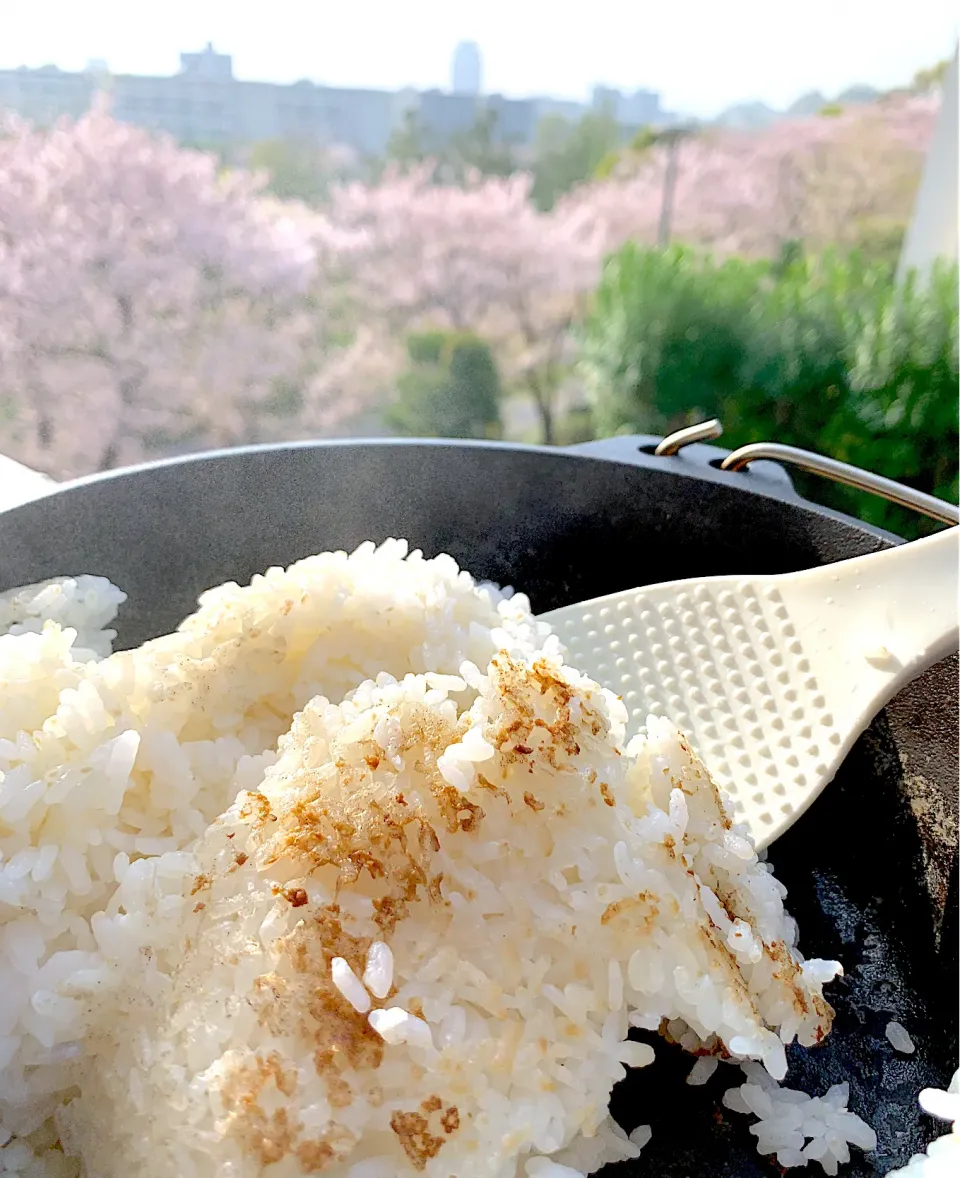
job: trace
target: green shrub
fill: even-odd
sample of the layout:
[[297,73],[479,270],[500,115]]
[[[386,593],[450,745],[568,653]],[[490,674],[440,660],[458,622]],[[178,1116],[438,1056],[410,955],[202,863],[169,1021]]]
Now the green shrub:
[[490,347],[483,341],[468,335],[439,332],[412,334],[406,342],[410,365],[397,382],[397,397],[384,414],[385,425],[398,435],[425,437],[496,438],[502,433],[500,413],[501,381]]
[[414,365],[441,365],[445,349],[453,342],[450,334],[442,331],[431,331],[412,334],[407,338],[407,350],[409,358]]
[[[599,434],[636,432],[660,434],[708,417],[718,416],[725,428],[725,445],[734,446],[757,440],[775,440],[828,454],[956,502],[958,432],[957,267],[941,265],[924,288],[910,281],[897,289],[891,265],[831,254],[813,261],[790,249],[777,261],[716,260],[679,248],[654,252],[631,244],[609,261],[581,342],[580,366]],[[922,520],[876,498],[821,481],[797,477],[798,487],[809,496],[906,536],[926,530]]]
[[560,420],[557,425],[557,444],[561,446],[570,446],[593,440],[597,436],[593,420],[593,415],[589,406],[578,405],[567,412]]

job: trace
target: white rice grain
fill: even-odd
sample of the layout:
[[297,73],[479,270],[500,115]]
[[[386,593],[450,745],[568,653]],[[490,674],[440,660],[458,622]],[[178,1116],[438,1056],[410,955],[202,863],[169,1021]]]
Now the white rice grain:
[[389,993],[393,983],[393,955],[388,945],[381,941],[376,941],[371,946],[368,952],[363,978],[363,983],[373,996],[378,999],[385,999]]
[[784,1168],[802,1167],[815,1160],[827,1175],[837,1175],[839,1166],[848,1162],[850,1144],[869,1153],[877,1147],[877,1137],[873,1129],[847,1107],[850,1086],[846,1083],[832,1086],[822,1097],[811,1097],[805,1093],[782,1087],[756,1062],[746,1062],[741,1067],[748,1080],[737,1088],[727,1090],[721,1103],[734,1112],[755,1114],[759,1120],[749,1128],[756,1138],[758,1153],[776,1156],[777,1163]]
[[719,1065],[718,1059],[714,1056],[703,1056],[696,1061],[686,1079],[686,1083],[691,1086],[704,1086],[712,1076]]
[[886,1024],[885,1033],[886,1037],[894,1049],[904,1054],[913,1054],[916,1050],[915,1045],[905,1028],[898,1021],[891,1021]]
[[371,1007],[371,998],[360,979],[356,975],[343,957],[334,957],[331,964],[331,971],[333,983],[342,996],[350,1003],[353,1009],[361,1013],[367,1013]]
[[368,1020],[372,1028],[388,1045],[395,1046],[406,1044],[429,1048],[433,1046],[432,1034],[427,1023],[398,1006],[372,1011]]

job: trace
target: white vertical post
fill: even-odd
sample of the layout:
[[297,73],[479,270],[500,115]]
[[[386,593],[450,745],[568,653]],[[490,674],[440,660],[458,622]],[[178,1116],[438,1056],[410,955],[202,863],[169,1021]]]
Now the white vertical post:
[[925,281],[938,257],[956,261],[958,254],[958,142],[960,135],[958,124],[958,56],[956,51],[944,78],[940,111],[925,162],[911,222],[908,227],[898,265],[897,279],[902,280],[910,270],[916,270],[919,282]]

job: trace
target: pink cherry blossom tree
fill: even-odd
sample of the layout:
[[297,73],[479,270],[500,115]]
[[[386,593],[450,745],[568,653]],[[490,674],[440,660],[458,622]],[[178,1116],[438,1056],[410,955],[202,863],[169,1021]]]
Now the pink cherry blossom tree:
[[0,134],[0,450],[59,478],[136,461],[155,453],[260,440],[306,429],[329,429],[355,408],[335,378],[346,354],[328,346],[334,307],[335,240],[308,210],[263,197],[262,179],[243,172],[221,172],[212,156],[180,149],[173,141],[115,121],[102,103],[85,116],[45,131],[11,119]]
[[[815,250],[829,245],[856,246],[879,222],[897,227],[907,220],[924,153],[931,135],[938,104],[937,97],[895,96],[884,101],[809,118],[784,120],[758,133],[708,129],[682,140],[677,147],[677,169],[671,223],[672,238],[718,251],[771,255],[787,240],[801,240]],[[583,186],[568,197],[568,203],[585,208],[603,225],[611,249],[630,239],[655,244],[660,220],[669,148],[657,145],[640,153],[626,153],[610,179]]]
[[781,188],[781,207],[793,220],[784,227],[817,249],[831,244],[843,248],[870,247],[875,236],[894,232],[899,237],[909,219],[925,156],[931,140],[939,106],[939,97],[894,95],[880,102],[816,120],[820,124],[832,124],[831,133],[807,144],[789,148],[783,167],[794,174],[793,203]]
[[462,185],[436,185],[430,165],[403,174],[390,170],[376,186],[353,184],[334,191],[329,216],[344,240],[350,240],[348,268],[353,276],[356,302],[396,342],[407,332],[428,324],[473,332],[491,342],[508,384],[531,394],[539,414],[545,442],[554,440],[553,399],[570,354],[570,330],[599,276],[604,240],[589,209],[571,206],[551,213],[540,213],[530,200],[531,177],[522,174],[504,178],[469,174]]
[[[41,131],[13,121],[0,133],[0,450],[59,477],[109,467],[163,452],[349,430],[357,412],[386,392],[404,362],[404,335],[428,325],[471,331],[491,342],[508,385],[528,392],[538,409],[544,440],[553,440],[556,396],[571,362],[571,332],[600,276],[604,256],[628,240],[656,242],[667,157],[662,147],[625,159],[612,178],[583,186],[543,213],[530,202],[530,177],[468,177],[458,186],[435,184],[432,166],[335,188],[322,212],[266,196],[265,177],[220,169],[214,159],[115,121],[102,104],[81,120]],[[761,134],[708,131],[681,142],[671,231],[676,239],[722,252],[773,253],[786,240],[857,245],[866,226],[905,218],[936,109],[935,97],[897,96],[869,107],[777,124]]]
[[[531,204],[529,176],[496,177],[469,175],[461,185],[436,185],[432,166],[386,174],[377,185],[350,184],[333,191],[329,216],[345,244],[355,300],[369,326],[380,330],[379,354],[394,350],[394,363],[401,364],[403,334],[426,324],[468,329],[486,338],[494,347],[508,384],[528,391],[538,408],[544,440],[554,440],[554,401],[571,352],[571,329],[599,278],[603,257],[629,240],[657,243],[668,151],[661,146],[626,160],[612,177],[582,186],[542,214]],[[709,130],[681,142],[672,229],[674,238],[717,251],[771,255],[789,240],[800,239],[816,250],[828,244],[857,245],[866,225],[885,218],[894,226],[905,220],[936,109],[936,98],[900,98],[823,117],[784,121],[759,134]]]

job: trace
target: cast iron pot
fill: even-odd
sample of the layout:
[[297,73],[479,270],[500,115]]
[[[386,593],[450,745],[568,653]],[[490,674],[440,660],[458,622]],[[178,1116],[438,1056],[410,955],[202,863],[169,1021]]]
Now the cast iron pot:
[[[191,457],[81,480],[0,515],[0,590],[57,575],[89,572],[107,576],[130,595],[119,619],[119,646],[131,646],[176,627],[205,588],[323,551],[401,536],[430,555],[446,551],[475,575],[525,590],[537,611],[647,583],[703,575],[792,571],[879,550],[897,538],[801,499],[781,467],[763,462],[738,475],[716,469],[726,452],[703,444],[663,459],[652,454],[654,438],[621,438],[565,450],[482,443],[354,441],[255,448]],[[800,927],[804,954],[842,960],[846,973],[828,992],[837,1013],[834,1031],[819,1049],[790,1049],[790,1083],[816,1095],[843,1079],[850,1083],[850,1106],[876,1128],[880,1144],[873,1155],[855,1154],[846,1174],[880,1175],[922,1149],[944,1128],[917,1109],[920,1088],[947,1085],[957,1061],[957,667],[955,658],[940,663],[902,693],[858,741],[831,787],[769,853]],[[703,1089],[684,1085],[692,1060],[658,1041],[658,1065],[629,1075],[615,1090],[611,1109],[626,1130],[648,1122],[655,1132],[639,1161],[619,1165],[621,1175],[749,1177],[776,1173],[775,1161],[757,1155],[746,1118],[721,1107],[722,1092],[740,1079],[739,1071],[722,1066]],[[910,1057],[895,1052],[883,1033],[891,1018],[905,1025],[917,1046]]]

